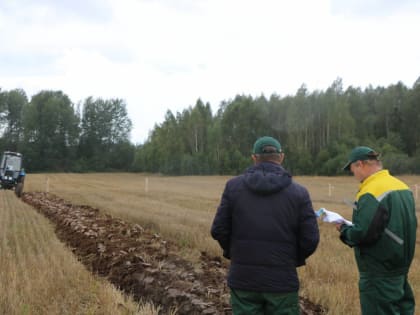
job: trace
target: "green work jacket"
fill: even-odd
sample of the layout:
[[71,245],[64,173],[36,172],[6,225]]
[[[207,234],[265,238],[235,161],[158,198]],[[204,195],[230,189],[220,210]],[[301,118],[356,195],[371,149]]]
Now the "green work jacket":
[[357,194],[352,220],[354,225],[342,225],[340,232],[340,237],[343,242],[354,248],[356,260],[360,274],[383,276],[401,275],[407,273],[414,255],[416,240],[417,221],[413,194],[406,184],[389,174],[388,170],[381,170],[371,175],[363,181]]

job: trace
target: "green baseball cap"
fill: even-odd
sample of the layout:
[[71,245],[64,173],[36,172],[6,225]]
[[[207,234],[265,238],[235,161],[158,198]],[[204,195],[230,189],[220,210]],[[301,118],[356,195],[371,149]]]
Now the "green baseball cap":
[[257,140],[254,144],[253,149],[253,153],[255,154],[274,153],[274,152],[270,151],[266,152],[264,150],[265,147],[273,147],[275,148],[275,153],[279,153],[281,152],[281,145],[278,140],[272,137],[268,136],[265,136],[258,139]]
[[364,146],[359,146],[354,148],[351,152],[349,156],[348,161],[344,167],[343,166],[343,170],[349,171],[350,169],[350,165],[355,162],[361,160],[369,160],[373,159],[374,160],[378,160],[379,154],[372,149],[368,147]]

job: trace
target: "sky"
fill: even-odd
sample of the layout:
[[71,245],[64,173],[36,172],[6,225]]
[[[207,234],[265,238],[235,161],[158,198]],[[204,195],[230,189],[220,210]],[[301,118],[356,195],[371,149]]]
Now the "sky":
[[42,90],[59,90],[68,95],[74,104],[82,103],[89,96],[106,99],[115,98],[123,99],[127,105],[128,114],[133,123],[131,141],[136,144],[144,143],[156,124],[162,123],[168,109],[175,114],[195,105],[198,99],[210,103],[214,114],[223,101],[229,101],[239,94],[268,97],[273,94],[281,96],[294,95],[303,83],[310,91],[325,90],[338,78],[342,78],[344,87],[388,86],[400,81],[410,88],[420,75],[420,1],[397,0],[59,0],[0,0],[0,90],[24,89],[29,98]]

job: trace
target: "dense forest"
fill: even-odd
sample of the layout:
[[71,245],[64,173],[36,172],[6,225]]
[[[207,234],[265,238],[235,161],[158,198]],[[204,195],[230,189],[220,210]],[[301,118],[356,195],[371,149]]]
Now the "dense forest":
[[357,145],[368,145],[381,152],[385,167],[395,174],[408,173],[420,173],[420,77],[411,88],[400,82],[386,87],[349,87],[344,91],[342,81],[339,77],[324,91],[309,91],[303,84],[294,95],[281,96],[277,95],[255,97],[240,95],[221,103],[216,113],[212,113],[210,104],[198,99],[195,105],[187,107],[181,112],[174,113],[168,110],[162,123],[156,124],[145,143],[136,146],[130,142],[131,121],[127,113],[125,101],[118,99],[107,100],[90,97],[76,105],[62,91],[42,91],[28,99],[24,91],[19,89],[7,91],[0,90],[0,149],[21,152],[25,158],[25,167],[28,172],[62,171],[67,172],[110,171],[128,171],[149,172],[176,175],[207,174],[238,174],[250,165],[251,148],[257,138],[264,135],[270,135],[279,139],[286,154],[285,167],[296,175],[334,175],[343,174],[341,169],[351,148]]

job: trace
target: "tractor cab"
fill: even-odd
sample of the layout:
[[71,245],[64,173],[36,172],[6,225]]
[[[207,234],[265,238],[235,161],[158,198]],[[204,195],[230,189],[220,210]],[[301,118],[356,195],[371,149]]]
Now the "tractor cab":
[[2,189],[14,189],[17,196],[20,197],[23,190],[24,179],[25,177],[25,172],[22,166],[22,154],[20,153],[7,151],[4,152],[1,160],[0,169],[0,184]]

